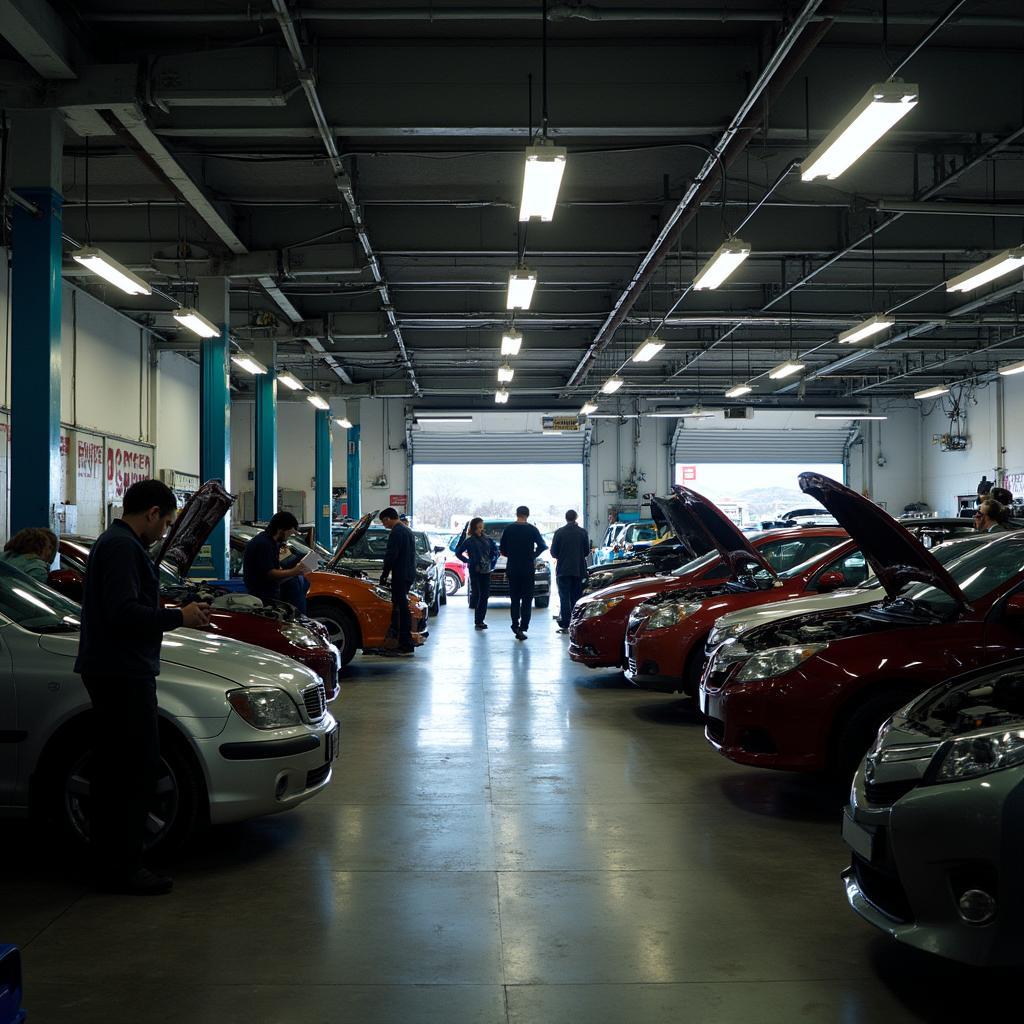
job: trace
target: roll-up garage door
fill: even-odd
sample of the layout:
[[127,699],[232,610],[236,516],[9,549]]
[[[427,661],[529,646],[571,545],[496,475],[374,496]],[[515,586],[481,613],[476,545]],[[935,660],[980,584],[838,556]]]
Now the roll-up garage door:
[[815,464],[843,462],[845,449],[851,431],[846,423],[836,428],[776,429],[740,429],[718,428],[688,429],[680,423],[675,430],[672,443],[673,462],[677,464],[706,463],[800,463]]
[[561,434],[545,434],[537,432],[511,433],[431,431],[412,431],[413,462],[421,464],[502,464],[506,463],[559,464],[581,464],[583,457],[584,431]]

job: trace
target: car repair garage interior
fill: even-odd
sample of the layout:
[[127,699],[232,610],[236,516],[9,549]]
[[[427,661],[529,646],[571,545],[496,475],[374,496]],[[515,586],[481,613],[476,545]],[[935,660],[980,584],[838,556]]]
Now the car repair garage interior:
[[1020,0],[402,0],[0,0],[0,881],[0,1024],[351,1022],[363,1024],[933,1023],[1018,1004],[1024,948],[1024,14]]

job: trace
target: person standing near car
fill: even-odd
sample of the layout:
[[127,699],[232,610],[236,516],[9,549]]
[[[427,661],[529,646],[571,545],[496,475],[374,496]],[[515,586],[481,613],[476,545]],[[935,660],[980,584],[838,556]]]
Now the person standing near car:
[[518,640],[525,641],[531,618],[535,578],[535,560],[548,547],[537,528],[528,522],[530,511],[526,505],[516,508],[516,521],[505,528],[500,539],[500,554],[507,558],[506,569],[511,600],[511,627]]
[[974,528],[981,533],[1003,532],[1010,530],[1006,522],[1009,517],[1006,509],[997,501],[991,498],[984,498],[981,502],[977,511],[974,515]]
[[298,564],[282,569],[280,559],[281,548],[299,527],[295,516],[289,512],[279,511],[272,516],[266,528],[247,543],[243,555],[243,579],[246,591],[266,603],[282,598],[282,585],[303,574],[305,570]]
[[96,541],[90,552],[82,602],[80,643],[75,669],[81,676],[92,703],[93,758],[90,790],[92,851],[101,890],[129,894],[164,894],[172,889],[172,879],[144,868],[142,862],[146,824],[161,765],[156,690],[163,633],[183,626],[198,628],[209,623],[209,606],[195,601],[180,608],[160,608],[158,573],[148,549],[164,536],[174,517],[177,502],[172,491],[159,480],[143,480],[132,485],[123,496],[123,514]]
[[470,578],[471,592],[475,594],[475,630],[484,630],[488,628],[485,621],[490,589],[490,576],[499,555],[497,544],[484,533],[484,520],[478,516],[471,520],[467,532],[456,548],[455,555],[467,566]]
[[586,574],[587,561],[592,549],[588,534],[577,522],[578,516],[576,510],[569,510],[565,513],[566,525],[554,532],[551,545],[551,555],[556,561],[556,580],[559,593],[559,633],[565,633],[569,631],[572,608],[582,596],[584,578]]
[[46,528],[33,528],[29,527],[19,531],[9,539],[3,550],[0,560],[40,582],[46,583],[58,548],[58,540],[54,532]]
[[415,579],[417,562],[414,536],[411,530],[400,521],[399,513],[393,508],[383,509],[379,516],[381,523],[390,531],[380,579],[382,585],[390,581],[392,601],[392,629],[397,634],[398,648],[388,653],[395,656],[412,657],[415,651],[411,630],[411,612],[409,606],[409,592]]

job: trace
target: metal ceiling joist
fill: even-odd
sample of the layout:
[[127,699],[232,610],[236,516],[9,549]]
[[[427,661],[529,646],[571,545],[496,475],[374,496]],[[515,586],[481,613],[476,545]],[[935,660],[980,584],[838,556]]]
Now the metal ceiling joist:
[[0,0],[0,33],[34,70],[45,79],[72,79],[76,77],[74,53],[75,43],[67,26],[46,0]]

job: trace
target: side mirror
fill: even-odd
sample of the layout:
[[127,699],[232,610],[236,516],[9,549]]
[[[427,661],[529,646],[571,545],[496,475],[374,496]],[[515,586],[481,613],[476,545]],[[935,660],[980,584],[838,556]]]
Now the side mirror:
[[440,554],[448,550],[443,546],[434,546],[432,550],[434,554]]
[[74,569],[63,569],[52,571],[48,574],[48,585],[62,594],[74,600],[80,601],[83,595],[83,577]]
[[1008,617],[1019,618],[1024,617],[1024,592],[1018,591],[1010,596],[1007,600],[1006,605],[1006,613]]
[[837,570],[831,570],[822,574],[818,581],[817,589],[822,592],[826,592],[840,588],[846,584],[846,579],[843,573]]

